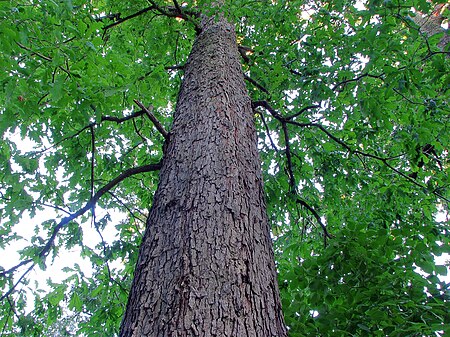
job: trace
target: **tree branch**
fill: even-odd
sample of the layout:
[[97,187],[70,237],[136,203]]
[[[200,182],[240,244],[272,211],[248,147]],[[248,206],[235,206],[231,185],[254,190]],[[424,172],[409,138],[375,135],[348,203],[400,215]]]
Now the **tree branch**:
[[44,60],[51,62],[52,60],[52,58],[39,53],[34,51],[28,47],[18,42],[15,43],[21,48],[25,50],[30,52],[32,54],[30,55],[35,55],[43,59]]
[[92,123],[91,123],[79,130],[70,136],[62,138],[61,140],[53,144],[52,145],[41,150],[36,151],[32,152],[33,155],[37,155],[47,151],[57,146],[67,140],[72,139],[76,137],[82,133],[84,131],[91,128],[91,127],[97,123],[94,122]]
[[254,80],[248,76],[244,74],[244,79],[251,83],[252,84],[260,90],[269,95],[270,95],[269,91],[264,87]]
[[164,7],[159,6],[156,2],[152,0],[148,0],[148,1],[154,8],[156,10],[162,14],[168,17],[173,17],[180,18],[187,21],[192,23],[197,31],[200,31],[200,26],[191,18],[197,18],[199,17],[199,13],[197,12],[184,9],[181,8],[175,0],[174,2],[175,6],[174,7],[170,6]]
[[154,6],[150,6],[128,16],[118,20],[104,27],[103,28],[104,31],[108,31],[107,30],[116,26],[128,20],[136,17],[141,15],[145,13],[156,9],[156,7]]
[[239,45],[238,46],[238,50],[245,63],[250,63],[250,59],[247,54],[248,53],[252,53],[254,52],[253,49],[250,48],[245,46]]
[[320,104],[316,104],[318,105],[313,105],[307,106],[303,108],[298,112],[284,118],[287,120],[290,120],[296,117],[297,117],[305,112],[305,111],[316,108],[320,108]]
[[[31,53],[31,55],[35,55],[46,61],[51,62],[53,61],[52,57],[46,56],[37,52],[34,51],[30,48],[18,42],[15,43],[21,48]],[[69,70],[61,66],[57,66],[59,67],[55,68],[55,73],[57,68],[58,69],[59,69],[66,73],[67,75],[71,77],[73,76],[78,78],[81,76],[72,74]],[[72,38],[66,41],[70,41],[75,38]]]
[[[51,235],[44,247],[40,251],[36,258],[40,259],[45,258],[50,251],[59,232],[64,226],[85,213],[94,206],[101,197],[122,181],[127,178],[137,174],[159,170],[162,166],[161,162],[156,164],[152,164],[131,168],[126,170],[118,176],[109,182],[97,191],[84,206],[76,212],[60,220],[60,222],[54,227]],[[23,278],[33,269],[37,262],[34,262],[21,276],[18,282],[16,282],[10,290],[0,297],[0,301],[2,300],[11,294]],[[34,259],[29,259],[23,261],[6,271],[0,273],[0,277],[4,277],[7,275],[12,273],[20,267],[34,261]]]
[[101,16],[95,16],[93,17],[94,21],[99,22],[103,22],[103,20],[120,20],[121,13],[111,13]]
[[168,70],[174,70],[172,71],[179,70],[184,70],[185,66],[186,65],[177,65],[173,66],[166,66],[165,69]]
[[[2,301],[10,295],[14,290],[22,281],[25,276],[35,267],[36,263],[33,263],[21,276],[14,284],[5,294],[0,297],[0,301]],[[1,275],[0,276],[2,276],[3,272]],[[28,261],[31,262],[31,260]]]
[[274,150],[274,151],[278,152],[278,149],[275,144],[270,134],[270,130],[266,122],[263,114],[259,113],[257,114],[260,116],[264,126],[266,130],[266,132],[272,147]]
[[289,136],[286,122],[282,122],[282,126],[284,135],[285,145],[285,150],[287,162],[287,167],[289,179],[289,184],[292,192],[296,193],[297,190],[296,187],[295,177],[293,172],[291,151],[290,144]]
[[[344,148],[351,154],[361,155],[361,156],[370,158],[375,159],[380,161],[389,168],[393,171],[406,179],[415,185],[423,189],[428,190],[427,186],[421,184],[416,181],[412,178],[407,175],[389,164],[389,161],[394,158],[387,158],[379,156],[364,152],[354,149],[343,141],[332,134],[322,125],[317,123],[309,122],[311,123],[300,123],[281,116],[275,109],[273,109],[267,101],[257,101],[252,103],[252,108],[260,107],[264,107],[271,115],[282,123],[282,125],[286,123],[294,125],[301,127],[315,127],[319,129],[327,135],[332,140],[340,145]],[[450,200],[441,194],[435,191],[430,192],[445,201],[450,202]]]
[[[146,108],[141,102],[135,99],[133,101],[146,113],[149,118],[153,123],[155,127],[163,136],[166,140],[170,137],[169,136],[167,132],[162,125],[155,116],[151,113],[150,109]],[[153,108],[154,107],[151,107],[151,111]]]
[[262,107],[268,111],[272,116],[281,122],[283,122],[285,119],[271,106],[268,102],[264,100],[259,100],[261,101],[256,101],[252,102],[252,108],[255,109],[258,107]]
[[316,219],[316,220],[322,228],[322,229],[324,233],[325,241],[326,239],[327,238],[332,238],[334,237],[330,234],[329,233],[326,226],[325,225],[322,221],[318,213],[308,204],[303,200],[298,197],[297,198],[297,202],[309,210],[313,215]]
[[[93,125],[92,124],[90,128],[91,134],[91,158],[90,183],[90,187],[91,199],[94,195],[94,188],[95,168],[95,153],[96,149],[95,142],[95,129]],[[94,224],[95,222],[95,204],[91,207],[92,212],[92,216],[94,220]]]
[[144,110],[141,110],[137,111],[132,114],[121,118],[113,116],[102,116],[101,118],[101,122],[106,121],[110,121],[115,122],[118,124],[119,124],[128,120],[141,116],[145,114],[145,112]]
[[45,152],[57,146],[65,141],[72,139],[76,137],[82,133],[84,131],[100,124],[101,122],[106,121],[110,121],[115,122],[118,124],[122,123],[126,121],[143,115],[146,113],[144,110],[140,110],[132,114],[121,118],[113,116],[102,116],[99,123],[95,122],[90,123],[86,126],[79,130],[73,134],[64,138],[48,147],[41,150],[35,151],[32,153],[35,155]]
[[[291,124],[303,127],[314,127],[318,128],[334,141],[339,144],[347,150],[352,154],[358,154],[364,157],[375,159],[381,162],[393,171],[409,181],[413,184],[423,189],[428,190],[427,186],[421,184],[416,181],[412,178],[407,175],[389,164],[389,161],[393,159],[379,156],[357,150],[352,149],[349,145],[344,142],[330,133],[323,125],[316,123],[300,123],[292,121],[287,121],[285,122]],[[450,203],[450,200],[436,191],[432,191],[430,192],[443,200]]]
[[177,11],[181,13],[182,11],[181,7],[179,6],[181,5],[179,5],[177,0],[173,0],[174,5]]
[[333,91],[337,89],[337,88],[341,86],[345,86],[347,84],[352,82],[356,82],[360,80],[365,77],[374,78],[383,80],[383,75],[385,74],[378,75],[374,75],[367,73],[365,73],[360,75],[355,78],[344,80],[334,85],[332,88]]

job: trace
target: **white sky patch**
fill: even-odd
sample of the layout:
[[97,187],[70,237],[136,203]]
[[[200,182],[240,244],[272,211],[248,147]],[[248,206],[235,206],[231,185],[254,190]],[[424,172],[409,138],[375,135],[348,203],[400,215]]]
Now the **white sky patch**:
[[[39,289],[47,292],[51,290],[47,283],[48,278],[54,283],[60,283],[69,276],[62,270],[65,268],[73,268],[78,265],[86,277],[91,277],[93,271],[90,260],[82,257],[82,247],[78,245],[70,249],[60,247],[57,255],[53,260],[51,252],[45,261],[45,271],[36,266],[27,276],[31,282],[27,285],[19,285],[17,289],[25,289],[28,300],[27,312],[33,310],[34,306],[32,292]],[[20,251],[32,245],[30,240],[34,236],[40,236],[44,245],[50,234],[47,230],[40,233],[35,231],[42,230],[41,224],[47,221],[54,221],[53,227],[67,214],[62,213],[58,214],[54,209],[46,207],[42,210],[37,210],[35,216],[31,218],[29,212],[25,211],[19,223],[13,226],[12,231],[23,238],[9,244],[3,249],[2,254],[6,258],[2,259],[2,267],[7,270],[21,261]],[[108,246],[117,239],[118,232],[115,227],[124,221],[128,217],[125,213],[115,210],[104,210],[97,206],[95,210],[97,219],[102,219],[107,213],[111,219],[101,233],[105,242]],[[83,244],[101,254],[101,250],[94,248],[101,243],[101,238],[90,220],[80,224],[79,218],[74,221],[81,227],[83,234]],[[35,149],[50,148],[50,144],[44,144],[40,146],[28,138],[22,138],[18,132],[7,134],[7,138],[16,144],[21,155],[37,150]],[[55,171],[59,183],[64,184],[65,170],[61,166]],[[18,269],[14,276],[14,280],[18,281],[22,274],[30,265],[30,263]],[[12,161],[11,166],[14,171],[21,172],[23,168]],[[48,173],[41,159],[39,169],[43,174]],[[115,261],[109,263],[111,268],[120,267],[121,262]],[[60,231],[64,233],[64,228]],[[58,244],[58,238],[55,243]]]
[[357,1],[354,6],[356,9],[361,10],[365,10],[367,9],[365,5],[366,1]]

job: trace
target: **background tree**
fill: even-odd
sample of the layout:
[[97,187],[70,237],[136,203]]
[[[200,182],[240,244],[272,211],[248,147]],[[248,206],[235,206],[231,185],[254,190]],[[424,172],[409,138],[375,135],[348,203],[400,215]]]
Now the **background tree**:
[[[432,13],[436,4],[421,0],[401,1],[237,1],[226,3],[223,9],[229,21],[235,24],[247,85],[253,102],[268,210],[272,228],[285,319],[291,336],[442,335],[449,332],[449,284],[442,280],[448,268],[435,263],[435,257],[450,252],[448,225],[449,66],[446,47],[439,45],[446,32],[429,36],[413,18],[419,13]],[[76,316],[78,335],[107,336],[117,334],[125,306],[145,222],[156,184],[164,137],[151,120],[155,117],[168,131],[185,63],[195,38],[199,8],[208,8],[208,2],[82,2],[24,1],[20,3],[0,2],[2,86],[0,128],[1,135],[1,247],[14,243],[20,247],[20,261],[2,261],[0,330],[4,336],[40,336],[54,324],[67,315]],[[50,269],[53,260],[74,249],[91,262],[92,272],[68,260],[63,281],[33,284],[32,268]],[[24,225],[34,230],[24,239],[18,233]],[[116,208],[128,213],[128,219],[117,221]],[[91,226],[98,235],[96,244],[88,235]],[[442,9],[439,13],[444,23],[449,11]],[[111,231],[118,233],[113,239],[105,237]],[[26,148],[20,138],[35,148]]]

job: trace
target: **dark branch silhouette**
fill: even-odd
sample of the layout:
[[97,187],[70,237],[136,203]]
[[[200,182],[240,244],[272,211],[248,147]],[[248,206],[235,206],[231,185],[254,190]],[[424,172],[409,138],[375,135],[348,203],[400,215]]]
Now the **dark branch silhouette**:
[[[84,206],[76,212],[60,220],[60,222],[54,227],[51,235],[44,247],[40,251],[37,256],[40,261],[47,256],[50,251],[59,232],[62,228],[72,221],[85,213],[93,207],[102,196],[122,181],[127,178],[137,174],[159,170],[162,164],[160,162],[156,164],[152,164],[131,168],[126,170],[118,176],[109,182],[97,191]],[[28,259],[21,262],[8,270],[1,272],[0,277],[4,277],[9,274],[13,273],[22,266],[33,262],[33,264],[23,273],[19,279],[5,294],[0,297],[0,301],[8,297],[14,290],[21,281],[37,264],[36,259]]]
[[158,120],[152,113],[151,111],[153,108],[154,107],[148,108],[146,108],[142,103],[135,99],[134,101],[145,113],[153,123],[155,127],[163,136],[166,140],[167,140],[169,136],[167,131],[166,131],[162,125]]
[[136,17],[141,15],[145,13],[157,9],[153,6],[150,6],[128,16],[118,20],[102,28],[105,31],[118,25],[128,20]]

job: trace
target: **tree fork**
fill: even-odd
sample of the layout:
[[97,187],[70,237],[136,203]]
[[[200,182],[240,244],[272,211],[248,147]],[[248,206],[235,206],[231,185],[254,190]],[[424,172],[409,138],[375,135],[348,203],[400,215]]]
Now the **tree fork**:
[[240,336],[267,337],[286,337],[287,332],[283,321],[268,221],[266,213],[251,101],[246,90],[237,47],[234,29],[224,18],[203,20],[201,33],[197,37],[185,68],[185,74],[179,95],[169,142],[160,173],[160,181],[149,216],[120,333],[120,337],[211,336],[231,337]]

